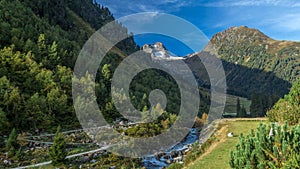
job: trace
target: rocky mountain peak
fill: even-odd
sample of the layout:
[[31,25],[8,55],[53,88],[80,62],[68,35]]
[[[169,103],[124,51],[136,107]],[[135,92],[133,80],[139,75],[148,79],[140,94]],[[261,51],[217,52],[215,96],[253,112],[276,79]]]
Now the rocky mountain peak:
[[246,26],[241,26],[237,27],[232,27],[222,32],[220,32],[216,34],[212,37],[211,41],[214,45],[218,45],[218,42],[223,42],[230,43],[234,42],[235,43],[239,43],[243,42],[250,43],[264,43],[270,41],[272,41],[273,40],[257,29],[249,28]]
[[157,42],[153,44],[147,44],[143,45],[142,50],[147,53],[151,54],[151,57],[154,59],[161,59],[174,60],[183,59],[182,57],[178,57],[174,55],[166,49],[166,47],[162,44],[164,43],[158,42]]

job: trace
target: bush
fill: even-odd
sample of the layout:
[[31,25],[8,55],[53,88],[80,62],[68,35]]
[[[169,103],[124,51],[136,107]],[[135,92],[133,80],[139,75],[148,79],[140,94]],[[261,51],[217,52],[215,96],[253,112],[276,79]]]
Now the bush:
[[292,125],[299,124],[300,114],[300,107],[299,105],[300,101],[300,80],[293,84],[293,86],[287,96],[286,94],[284,98],[279,100],[270,111],[267,112],[267,115],[269,119],[271,122],[275,122],[284,123],[285,121],[289,123],[288,124]]
[[265,124],[260,124],[257,131],[255,136],[253,129],[248,136],[244,137],[242,134],[240,137],[240,141],[236,146],[236,150],[230,152],[230,158],[229,165],[233,168],[237,169],[252,168],[257,168],[261,169],[268,168],[300,168],[300,143],[300,127],[299,125],[291,127],[287,127],[287,122],[283,127],[273,124],[267,127]]

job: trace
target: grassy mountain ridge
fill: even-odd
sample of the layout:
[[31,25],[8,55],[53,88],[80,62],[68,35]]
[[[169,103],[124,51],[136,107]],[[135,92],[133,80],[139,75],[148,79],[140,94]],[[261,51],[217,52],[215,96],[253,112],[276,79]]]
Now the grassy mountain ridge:
[[[203,51],[215,55],[221,59],[225,71],[228,90],[227,91],[231,94],[242,96],[249,98],[255,93],[272,96],[271,95],[282,97],[288,92],[291,85],[299,76],[300,50],[300,43],[287,41],[277,41],[267,36],[258,30],[246,27],[245,25],[240,27],[232,27],[222,32],[215,34]],[[209,85],[208,75],[205,75],[204,67],[197,65],[197,62],[201,62],[194,56],[186,58],[187,62],[196,74],[201,76],[199,78],[204,85]],[[204,52],[199,52],[196,56],[201,56]]]
[[255,68],[269,72],[274,72],[276,76],[291,83],[295,81],[299,77],[300,73],[300,42],[282,41],[278,41],[268,37],[257,29],[253,29],[243,26],[240,27],[234,27],[230,28],[224,32],[218,33],[212,37],[211,42],[217,50],[218,56],[222,59],[226,61],[245,66],[249,68]]

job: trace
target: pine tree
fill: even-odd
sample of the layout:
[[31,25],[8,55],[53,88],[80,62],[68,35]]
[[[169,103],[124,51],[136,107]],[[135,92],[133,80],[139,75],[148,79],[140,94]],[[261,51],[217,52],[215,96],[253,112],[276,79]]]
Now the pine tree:
[[16,154],[16,150],[18,150],[19,144],[18,146],[17,139],[17,133],[15,127],[11,132],[7,141],[6,146],[5,148],[8,153],[8,157],[12,157]]
[[0,134],[6,132],[7,132],[9,124],[9,123],[6,117],[6,113],[0,108]]
[[236,109],[237,117],[241,117],[241,113],[240,115],[241,112],[241,109],[240,100],[241,99],[237,98],[237,102]]
[[240,100],[241,99],[237,98],[237,105],[236,110],[237,108],[236,112],[237,110],[237,117],[246,117],[247,116],[247,112],[243,104],[241,107]]
[[251,103],[250,107],[251,117],[258,117],[263,115],[264,113],[264,107],[263,105],[261,96],[255,93],[251,96]]
[[149,116],[149,112],[147,106],[144,106],[143,111],[142,109],[141,115],[142,121],[146,122],[147,121],[148,121],[150,117]]
[[287,123],[283,126],[275,126],[275,124],[271,124],[268,128],[265,124],[260,124],[255,135],[253,129],[251,132],[246,138],[241,134],[239,142],[236,146],[236,150],[230,153],[230,158],[229,165],[233,168],[239,169],[246,168],[285,168],[299,168],[300,162],[300,154],[299,156],[300,146],[299,144],[300,140],[300,125],[289,127],[288,128]]
[[64,139],[63,134],[61,132],[60,125],[57,129],[56,136],[55,134],[54,142],[51,148],[50,149],[50,155],[52,162],[52,164],[55,166],[57,166],[61,165],[65,163],[65,159],[67,154],[66,149],[66,143]]
[[294,83],[289,93],[289,94],[286,95],[275,104],[272,109],[267,112],[267,115],[270,121],[273,122],[277,122],[281,123],[288,122],[288,124],[292,125],[299,124],[300,120],[300,104],[299,106],[300,100],[300,80],[298,80],[298,81]]
[[240,117],[246,117],[247,116],[247,112],[243,104],[240,111]]

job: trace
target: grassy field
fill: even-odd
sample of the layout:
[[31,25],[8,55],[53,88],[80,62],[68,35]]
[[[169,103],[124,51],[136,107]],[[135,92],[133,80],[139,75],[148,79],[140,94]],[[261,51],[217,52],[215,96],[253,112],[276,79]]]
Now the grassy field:
[[[208,169],[230,169],[230,167],[228,163],[229,159],[229,154],[230,150],[233,150],[238,141],[240,133],[242,133],[245,135],[250,132],[252,128],[256,129],[259,124],[265,121],[259,120],[228,120],[221,122],[216,133],[216,140],[204,154],[194,162],[192,163],[187,167],[185,168],[192,169],[199,169],[203,168]],[[227,137],[228,132],[233,132],[235,136],[231,138]]]

